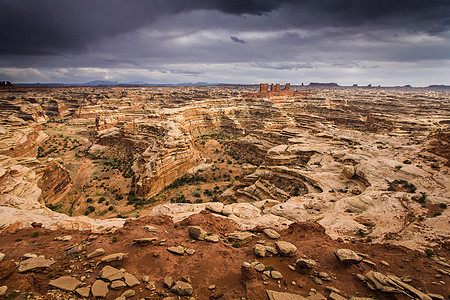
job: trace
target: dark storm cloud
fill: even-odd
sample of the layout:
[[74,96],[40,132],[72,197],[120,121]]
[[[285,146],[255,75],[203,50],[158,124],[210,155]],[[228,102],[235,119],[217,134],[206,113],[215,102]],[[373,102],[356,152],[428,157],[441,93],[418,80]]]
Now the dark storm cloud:
[[8,0],[0,0],[0,53],[6,54],[41,55],[68,53],[78,53],[87,51],[90,44],[102,39],[112,38],[120,34],[131,32],[145,26],[149,26],[159,18],[199,9],[218,11],[227,14],[243,16],[247,15],[264,16],[276,11],[286,10],[285,18],[276,21],[273,25],[269,24],[266,29],[272,27],[297,27],[352,26],[363,24],[405,26],[429,32],[439,32],[450,28],[450,1],[446,0],[334,0],[170,0],[151,1],[137,0],[132,1],[120,0],[26,0],[22,1]]
[[247,42],[235,36],[231,36],[230,38],[235,42],[244,44]]

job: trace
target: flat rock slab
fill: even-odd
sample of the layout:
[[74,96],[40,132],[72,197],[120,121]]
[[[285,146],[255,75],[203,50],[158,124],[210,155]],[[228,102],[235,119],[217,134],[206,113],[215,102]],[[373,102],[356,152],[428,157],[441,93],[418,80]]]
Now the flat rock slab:
[[157,232],[158,230],[155,226],[147,225],[143,227],[145,228],[144,229],[149,232]]
[[183,255],[185,251],[184,247],[180,246],[175,246],[177,247],[171,247],[167,248],[167,252],[168,251],[175,254],[182,255]]
[[88,287],[80,287],[82,288],[77,288],[75,291],[76,293],[82,297],[87,298],[90,296],[90,288]]
[[145,237],[143,238],[139,238],[133,239],[133,242],[137,244],[146,244],[150,243],[154,241],[156,241],[159,239],[156,237]]
[[133,287],[140,284],[140,282],[134,275],[127,273],[125,273],[124,276],[124,280],[127,286],[132,287]]
[[101,260],[102,262],[106,262],[119,261],[126,257],[128,255],[125,253],[116,253],[105,256]]
[[289,293],[273,291],[274,290],[266,290],[269,300],[306,300],[308,299],[304,297],[299,295]]
[[104,255],[106,252],[103,248],[99,248],[95,250],[91,253],[87,255],[87,259],[88,259]]
[[360,257],[357,253],[350,249],[339,249],[335,250],[335,252],[336,257],[342,262],[347,263],[358,263],[362,261],[362,257]]
[[107,283],[101,280],[96,280],[93,284],[91,288],[92,295],[95,297],[100,297],[105,298],[109,291]]
[[100,271],[99,276],[101,278],[109,281],[113,281],[122,279],[124,276],[124,274],[119,270],[111,266],[106,266]]
[[82,282],[72,277],[68,276],[63,276],[61,277],[50,281],[49,284],[50,285],[59,289],[67,291],[74,291]]
[[31,271],[39,269],[48,268],[54,263],[54,259],[46,259],[43,257],[33,257],[35,258],[30,258],[20,263],[18,268],[18,272],[22,273],[23,272]]

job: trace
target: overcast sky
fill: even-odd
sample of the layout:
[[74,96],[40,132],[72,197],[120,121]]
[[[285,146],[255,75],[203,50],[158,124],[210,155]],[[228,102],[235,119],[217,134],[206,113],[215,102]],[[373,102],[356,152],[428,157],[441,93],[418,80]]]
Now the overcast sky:
[[229,83],[289,82],[296,84],[315,82],[336,82],[342,85],[402,85],[425,86],[431,84],[450,84],[450,0],[189,0],[0,0],[0,79],[15,82],[42,82],[81,83],[93,80],[107,80],[123,82],[141,81],[148,83],[210,82]]

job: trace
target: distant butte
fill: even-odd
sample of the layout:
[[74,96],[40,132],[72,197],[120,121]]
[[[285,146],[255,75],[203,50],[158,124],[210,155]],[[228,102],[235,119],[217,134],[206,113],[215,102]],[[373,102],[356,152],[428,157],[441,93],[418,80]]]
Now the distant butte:
[[267,83],[261,83],[259,92],[253,93],[246,95],[246,97],[262,97],[283,96],[288,96],[301,95],[302,93],[297,92],[290,89],[290,83],[286,83],[284,88],[282,89],[280,88],[280,84],[278,83],[274,84],[272,83],[269,91],[269,84]]

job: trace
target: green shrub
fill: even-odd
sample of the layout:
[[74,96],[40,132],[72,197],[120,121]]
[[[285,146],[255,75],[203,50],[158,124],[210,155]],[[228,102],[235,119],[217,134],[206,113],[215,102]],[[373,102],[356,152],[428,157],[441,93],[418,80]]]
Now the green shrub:
[[38,231],[34,231],[31,235],[32,238],[37,238],[38,237],[40,233]]

